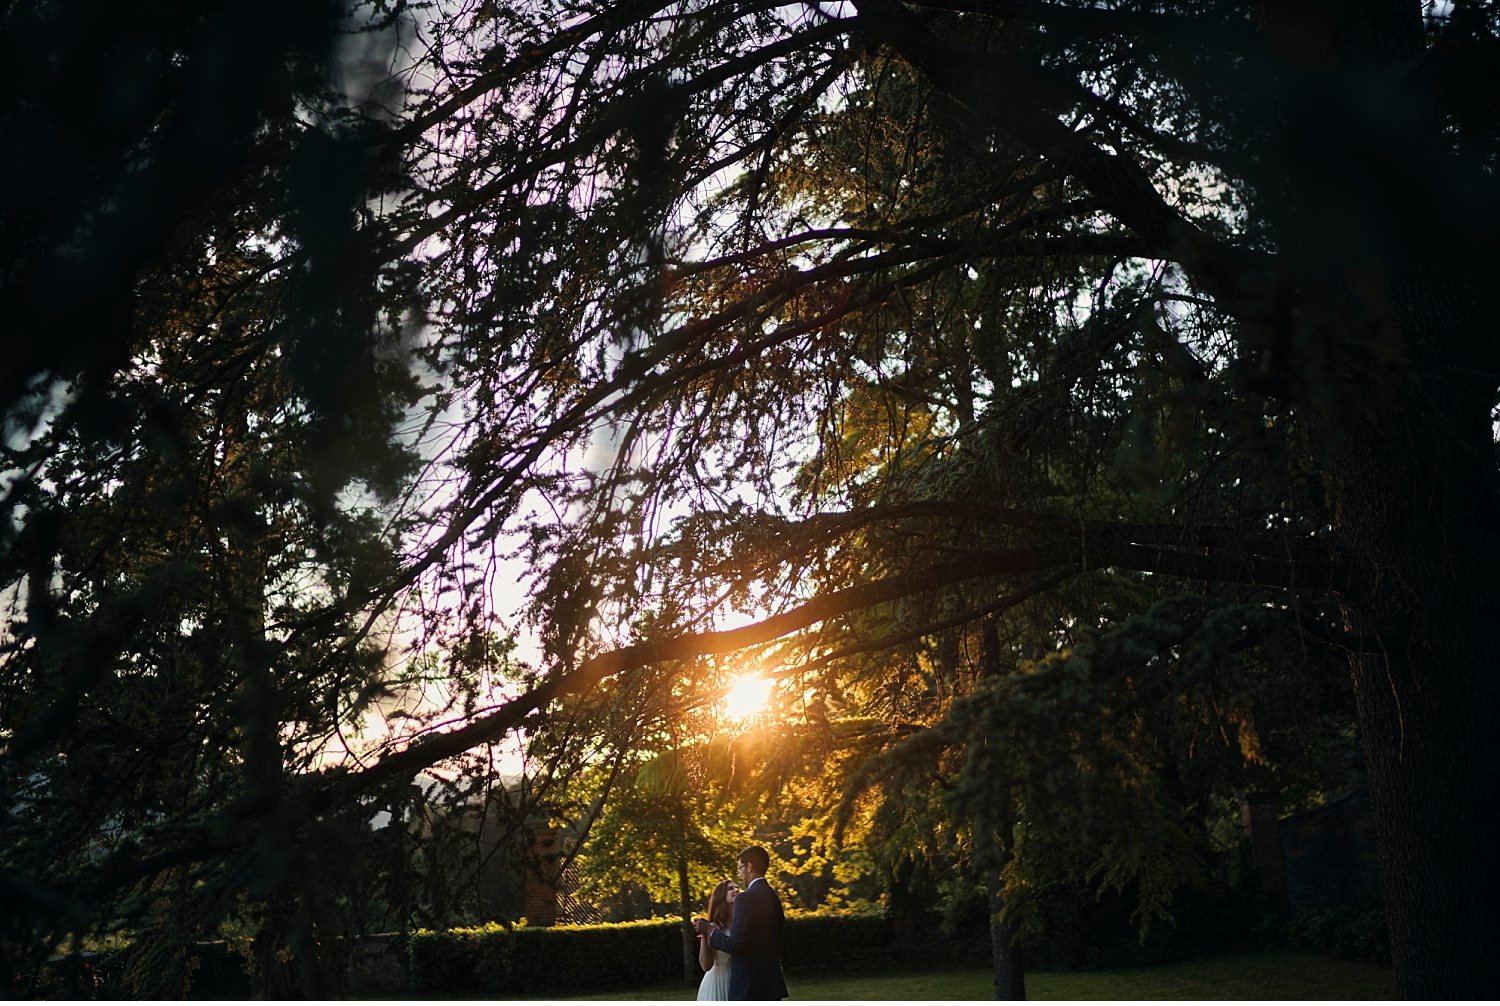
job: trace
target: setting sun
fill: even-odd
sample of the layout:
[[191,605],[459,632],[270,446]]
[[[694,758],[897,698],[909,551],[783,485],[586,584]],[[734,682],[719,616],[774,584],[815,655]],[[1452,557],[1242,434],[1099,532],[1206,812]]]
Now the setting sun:
[[745,675],[736,679],[724,696],[725,712],[731,718],[737,720],[748,719],[764,711],[768,705],[774,682],[769,679],[753,675]]

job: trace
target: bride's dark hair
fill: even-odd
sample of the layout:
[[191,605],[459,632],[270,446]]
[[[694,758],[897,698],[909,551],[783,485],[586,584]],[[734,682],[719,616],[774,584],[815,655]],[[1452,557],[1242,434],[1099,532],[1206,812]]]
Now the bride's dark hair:
[[728,929],[731,922],[731,908],[727,893],[732,885],[732,881],[722,881],[713,891],[708,898],[706,914],[709,921],[724,929]]

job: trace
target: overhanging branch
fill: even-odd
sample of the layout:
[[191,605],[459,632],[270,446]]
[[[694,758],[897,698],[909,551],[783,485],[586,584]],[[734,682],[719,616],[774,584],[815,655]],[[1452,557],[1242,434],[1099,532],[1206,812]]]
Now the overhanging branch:
[[903,57],[932,82],[996,129],[1073,175],[1106,207],[1109,213],[1165,256],[1179,262],[1238,314],[1259,313],[1259,306],[1251,278],[1266,268],[1260,257],[1213,238],[1166,201],[1141,166],[1128,156],[1104,149],[1063,123],[1059,117],[1065,109],[1092,104],[1095,96],[1071,76],[1030,63],[1018,52],[1005,59],[940,38],[893,0],[860,0],[858,16],[850,20],[871,39]]

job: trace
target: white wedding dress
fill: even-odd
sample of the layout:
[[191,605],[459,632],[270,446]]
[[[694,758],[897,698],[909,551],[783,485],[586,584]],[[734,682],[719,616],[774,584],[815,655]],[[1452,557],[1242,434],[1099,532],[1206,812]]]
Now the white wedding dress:
[[714,962],[702,978],[697,996],[697,1001],[727,1001],[730,997],[730,969],[732,965],[732,955],[714,948]]

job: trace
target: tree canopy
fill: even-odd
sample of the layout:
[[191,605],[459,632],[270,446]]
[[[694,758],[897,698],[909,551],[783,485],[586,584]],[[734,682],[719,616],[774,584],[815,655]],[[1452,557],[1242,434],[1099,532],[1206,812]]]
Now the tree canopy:
[[[797,736],[768,772],[840,771],[846,811],[868,798],[916,808],[939,790],[1004,894],[1056,868],[1138,887],[1146,913],[1163,908],[1165,879],[1195,855],[1189,822],[1252,777],[1317,788],[1352,702],[1371,778],[1397,972],[1406,995],[1481,996],[1498,894],[1472,810],[1497,788],[1482,736],[1497,706],[1486,635],[1496,613],[1495,362],[1483,287],[1494,257],[1496,12],[1486,4],[864,0],[840,3],[477,1],[298,6],[298,33],[233,3],[118,14],[107,30],[139,41],[80,76],[99,35],[46,2],[5,13],[6,50],[35,68],[5,119],[41,153],[6,170],[4,313],[25,345],[6,363],[4,747],[5,884],[27,908],[6,940],[39,945],[114,923],[124,902],[176,884],[177,901],[238,897],[254,874],[281,933],[310,935],[334,910],[286,898],[314,869],[294,837],[396,802],[419,771],[522,732],[563,766],[654,736],[750,665],[775,676]],[[447,697],[386,737],[339,740],[426,683]],[[501,642],[523,620],[541,643],[536,666],[516,666]],[[506,611],[517,566],[527,571],[525,610]],[[23,51],[23,27],[55,40]],[[115,785],[127,760],[140,788]]]

